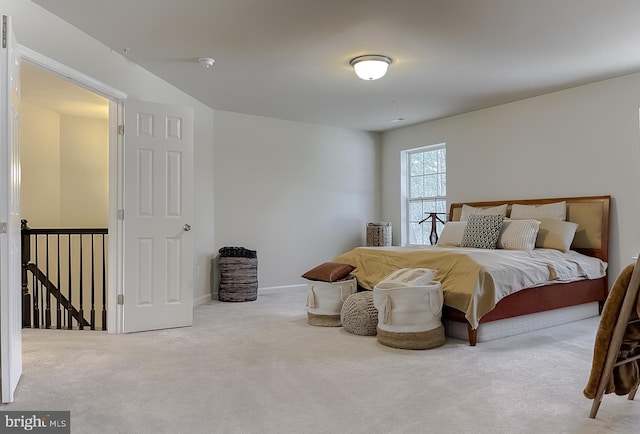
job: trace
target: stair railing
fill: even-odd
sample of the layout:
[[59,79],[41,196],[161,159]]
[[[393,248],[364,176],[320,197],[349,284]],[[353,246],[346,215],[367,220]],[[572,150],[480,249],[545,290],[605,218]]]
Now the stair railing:
[[[29,228],[27,220],[22,220],[22,301],[23,327],[44,328],[52,328],[54,322],[57,329],[89,328],[93,330],[100,329],[106,330],[107,297],[107,228],[37,229]],[[88,311],[89,320],[84,315]]]

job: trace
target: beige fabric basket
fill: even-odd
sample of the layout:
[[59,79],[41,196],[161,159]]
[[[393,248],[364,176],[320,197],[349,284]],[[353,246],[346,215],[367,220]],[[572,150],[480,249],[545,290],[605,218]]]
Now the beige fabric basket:
[[357,283],[355,278],[350,278],[341,281],[333,282],[313,281],[308,284],[307,303],[306,302],[308,322],[310,325],[330,327],[337,327],[341,326],[341,311],[344,301],[351,295],[357,291]]
[[432,281],[428,285],[416,286],[403,286],[403,279],[420,281],[422,277],[429,277],[430,273],[420,273],[407,269],[397,275],[392,274],[393,278],[385,282],[385,279],[373,289],[373,302],[379,313],[377,329],[377,339],[381,344],[397,348],[410,349],[428,349],[443,345],[445,341],[445,335],[441,320],[443,301],[443,295],[440,282]]

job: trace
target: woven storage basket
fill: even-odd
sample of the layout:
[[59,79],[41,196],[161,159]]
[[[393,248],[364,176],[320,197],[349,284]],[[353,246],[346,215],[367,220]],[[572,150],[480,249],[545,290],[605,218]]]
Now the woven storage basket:
[[218,290],[218,300],[225,302],[238,302],[253,301],[257,299],[258,280],[257,277],[257,252],[242,248],[222,248],[220,251],[220,256],[218,264],[220,279]]
[[306,306],[308,310],[307,315],[307,320],[310,325],[326,327],[337,327],[341,326],[341,310],[344,302],[349,296],[357,291],[357,282],[355,278],[348,278],[344,280],[333,282],[313,281],[308,284],[307,301]]
[[[443,301],[443,296],[440,282],[433,281],[423,286],[400,286],[401,276],[386,283],[384,280],[374,287],[374,293],[373,302],[378,311],[377,340],[384,345],[398,348],[411,349],[428,349],[440,346],[445,343],[445,335],[441,320]],[[404,274],[410,276],[411,269],[407,269]]]
[[366,238],[367,242],[367,246],[392,246],[392,226],[390,222],[379,222],[377,223],[367,223],[367,234]]

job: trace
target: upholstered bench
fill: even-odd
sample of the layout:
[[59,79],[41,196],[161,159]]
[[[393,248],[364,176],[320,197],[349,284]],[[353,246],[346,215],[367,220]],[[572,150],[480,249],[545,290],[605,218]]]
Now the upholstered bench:
[[341,322],[345,331],[358,335],[365,336],[375,336],[377,332],[378,316],[378,312],[373,303],[373,291],[362,291],[351,295],[344,301],[341,312]]

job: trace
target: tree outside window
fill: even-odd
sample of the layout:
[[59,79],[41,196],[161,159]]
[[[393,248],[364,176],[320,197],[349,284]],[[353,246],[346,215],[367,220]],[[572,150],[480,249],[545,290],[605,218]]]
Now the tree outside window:
[[[441,144],[423,148],[407,151],[407,196],[407,206],[408,244],[425,245],[430,244],[430,237],[432,225],[430,219],[424,220],[432,213],[438,213],[438,217],[444,221],[446,217],[446,149],[445,144]],[[437,222],[436,227],[437,234],[441,232],[444,223]]]

